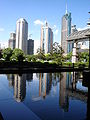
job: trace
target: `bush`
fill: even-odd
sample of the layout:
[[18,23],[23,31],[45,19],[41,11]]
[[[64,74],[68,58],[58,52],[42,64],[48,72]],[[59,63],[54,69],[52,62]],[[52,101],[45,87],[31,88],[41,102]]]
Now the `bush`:
[[80,63],[82,62],[78,63],[78,67],[81,68],[85,68],[86,67],[86,63]]
[[63,62],[62,64],[63,66],[72,67],[72,62]]

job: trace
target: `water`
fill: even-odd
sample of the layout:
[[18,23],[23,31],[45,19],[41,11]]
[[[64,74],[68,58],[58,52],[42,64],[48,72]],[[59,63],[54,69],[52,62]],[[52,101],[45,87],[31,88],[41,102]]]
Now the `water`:
[[62,72],[60,73],[38,73],[18,74],[0,74],[0,112],[2,115],[4,120],[31,120],[35,119],[46,120],[85,120],[87,117],[87,97],[88,89],[83,83],[83,76],[81,72]]

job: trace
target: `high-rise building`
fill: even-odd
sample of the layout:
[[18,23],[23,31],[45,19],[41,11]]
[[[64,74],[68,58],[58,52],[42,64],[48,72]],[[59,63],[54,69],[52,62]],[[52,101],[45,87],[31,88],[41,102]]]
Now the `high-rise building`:
[[24,53],[28,54],[27,53],[27,47],[28,33],[28,24],[26,20],[22,18],[21,17],[18,21],[17,19],[16,26],[16,48],[18,48],[24,51]]
[[69,12],[67,12],[67,7],[66,9],[66,13],[65,14],[62,18],[62,22],[61,27],[62,25],[61,30],[61,46],[65,53],[66,55],[68,51],[68,47],[67,38],[70,34],[71,32],[71,13]]
[[8,48],[9,46],[12,50],[13,49],[15,48],[16,40],[16,33],[12,32],[11,34],[10,32],[10,38],[8,42]]
[[48,25],[46,21],[45,26],[43,24],[41,27],[41,38],[40,47],[42,51],[44,51],[45,54],[50,53],[51,49],[52,51],[53,39],[53,34],[52,30]]
[[27,54],[32,55],[34,54],[34,40],[30,39],[27,41]]

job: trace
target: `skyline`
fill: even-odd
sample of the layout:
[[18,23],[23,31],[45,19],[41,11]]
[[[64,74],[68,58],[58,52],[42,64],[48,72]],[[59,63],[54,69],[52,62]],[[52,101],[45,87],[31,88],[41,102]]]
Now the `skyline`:
[[0,43],[5,44],[8,42],[10,35],[10,33],[16,30],[16,22],[19,18],[23,18],[22,17],[26,19],[28,23],[28,35],[31,34],[32,34],[31,38],[34,40],[35,40],[36,47],[37,43],[40,47],[40,36],[41,30],[40,32],[41,26],[41,24],[45,22],[46,19],[52,29],[53,28],[54,38],[54,43],[55,41],[59,43],[60,43],[61,37],[61,21],[62,17],[65,13],[66,9],[66,2],[67,4],[67,9],[70,13],[71,11],[72,23],[76,25],[77,29],[79,29],[79,30],[84,28],[87,27],[87,22],[90,16],[89,16],[88,12],[90,11],[89,4],[89,0],[84,0],[83,2],[80,0],[79,1],[77,0],[72,2],[72,0],[58,0],[54,1],[50,0],[49,1],[47,0],[43,1],[39,0],[38,1],[34,0],[26,0],[28,1],[21,0],[17,0],[13,1],[9,0],[0,0],[0,9],[1,7],[0,14],[1,15],[0,22]]

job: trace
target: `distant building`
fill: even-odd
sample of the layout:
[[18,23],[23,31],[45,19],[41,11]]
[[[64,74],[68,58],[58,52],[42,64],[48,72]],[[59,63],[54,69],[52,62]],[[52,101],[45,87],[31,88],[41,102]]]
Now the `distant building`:
[[66,12],[64,16],[62,17],[61,30],[61,46],[65,53],[66,55],[68,51],[69,51],[68,48],[67,38],[71,33],[71,13],[67,12],[67,8],[66,7]]
[[28,24],[26,20],[22,18],[20,18],[16,23],[16,48],[18,48],[24,51],[25,54],[27,54],[27,47],[28,33]]
[[71,34],[79,30],[76,29],[76,25],[72,25],[71,28]]
[[52,30],[48,25],[46,21],[45,27],[43,24],[41,27],[41,38],[40,47],[42,51],[44,51],[45,54],[50,53],[51,49],[52,51],[53,39],[53,34]]
[[34,40],[30,39],[27,41],[27,54],[31,55],[34,54]]
[[8,47],[12,48],[10,49],[15,49],[16,39],[16,33],[12,32],[11,34],[10,32],[10,38],[8,42]]

